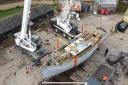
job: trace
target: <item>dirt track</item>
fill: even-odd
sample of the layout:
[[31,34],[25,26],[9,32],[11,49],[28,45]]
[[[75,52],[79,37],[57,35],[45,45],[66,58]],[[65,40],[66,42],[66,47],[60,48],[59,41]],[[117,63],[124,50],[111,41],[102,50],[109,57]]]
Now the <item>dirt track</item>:
[[[13,8],[17,6],[23,6],[24,2],[22,1],[18,2],[10,3],[5,4],[1,4],[0,6],[0,10],[5,10],[11,8]],[[53,4],[53,1],[41,0],[33,0],[32,3],[32,5],[45,4]]]

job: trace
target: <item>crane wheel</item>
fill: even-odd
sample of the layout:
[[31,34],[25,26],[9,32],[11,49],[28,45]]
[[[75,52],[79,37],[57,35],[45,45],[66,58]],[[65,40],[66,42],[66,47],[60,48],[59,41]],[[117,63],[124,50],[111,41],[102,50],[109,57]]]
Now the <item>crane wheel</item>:
[[66,34],[64,33],[63,32],[63,37],[66,38]]
[[35,62],[35,60],[31,55],[31,61],[34,62]]
[[72,38],[70,37],[68,37],[68,40],[72,40]]
[[58,33],[58,29],[55,29],[55,32]]

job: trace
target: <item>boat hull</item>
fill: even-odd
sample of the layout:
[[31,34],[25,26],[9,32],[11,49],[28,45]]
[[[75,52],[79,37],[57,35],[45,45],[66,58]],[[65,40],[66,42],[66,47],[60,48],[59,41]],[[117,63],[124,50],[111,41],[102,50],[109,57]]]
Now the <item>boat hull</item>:
[[[71,62],[60,65],[53,66],[49,66],[45,68],[42,68],[41,71],[43,79],[46,80],[54,76],[66,71],[72,68],[74,68],[74,60],[71,61]],[[93,47],[87,52],[78,58],[77,63],[75,65],[77,66],[84,62],[89,58],[90,58],[93,53],[94,55],[94,53],[98,47],[100,45],[98,43],[93,46],[95,47]]]

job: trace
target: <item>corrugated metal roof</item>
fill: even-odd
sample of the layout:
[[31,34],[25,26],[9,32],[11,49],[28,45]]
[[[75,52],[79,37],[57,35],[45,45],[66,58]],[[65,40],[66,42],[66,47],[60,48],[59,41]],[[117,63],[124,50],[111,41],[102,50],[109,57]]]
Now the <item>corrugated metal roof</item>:
[[92,2],[96,0],[82,0],[85,1],[91,1]]
[[119,0],[96,0],[94,1],[100,4],[112,4],[116,5],[118,1]]

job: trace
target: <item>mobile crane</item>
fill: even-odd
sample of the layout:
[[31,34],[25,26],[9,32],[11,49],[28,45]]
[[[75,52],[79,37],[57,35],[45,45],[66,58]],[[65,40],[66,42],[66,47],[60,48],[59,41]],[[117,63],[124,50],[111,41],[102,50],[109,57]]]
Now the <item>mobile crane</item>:
[[[14,35],[15,37],[15,39],[16,45],[21,47],[31,52],[34,52],[37,48],[37,44],[34,42],[33,41],[31,35],[31,31],[32,30],[28,29],[29,20],[30,18],[29,13],[30,15],[31,0],[25,0],[24,5],[23,17],[22,22],[21,32],[19,32]],[[27,30],[29,32],[27,35]]]
[[21,32],[19,32],[14,34],[15,38],[15,41],[16,45],[22,48],[22,52],[26,54],[31,57],[34,62],[36,62],[36,64],[39,64],[40,63],[40,59],[45,56],[47,55],[48,51],[46,49],[42,48],[41,44],[41,40],[38,36],[34,35],[32,36],[31,34],[30,23],[31,25],[30,20],[30,16],[29,16],[31,12],[30,10],[31,6],[31,0],[24,0],[24,6],[23,17],[22,21]]
[[50,23],[52,27],[55,31],[55,32],[59,33],[64,37],[69,39],[70,40],[76,38],[78,38],[81,34],[81,33],[78,29],[78,28],[75,24],[70,21],[71,16],[75,15],[76,19],[79,20],[80,20],[79,16],[80,15],[75,12],[76,11],[71,11],[71,7],[73,6],[74,2],[74,0],[65,0],[64,7],[62,11],[59,16],[56,17],[51,19],[50,22]]

